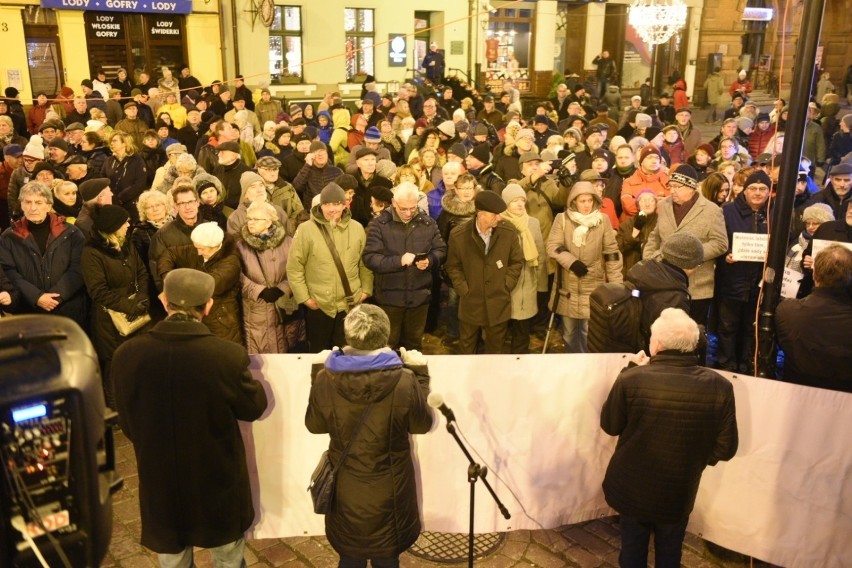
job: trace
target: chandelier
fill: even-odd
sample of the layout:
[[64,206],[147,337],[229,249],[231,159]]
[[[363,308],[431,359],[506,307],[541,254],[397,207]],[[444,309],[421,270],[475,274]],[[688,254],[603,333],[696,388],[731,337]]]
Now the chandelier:
[[680,0],[635,0],[628,10],[628,22],[648,45],[662,44],[667,41],[686,24],[687,6]]

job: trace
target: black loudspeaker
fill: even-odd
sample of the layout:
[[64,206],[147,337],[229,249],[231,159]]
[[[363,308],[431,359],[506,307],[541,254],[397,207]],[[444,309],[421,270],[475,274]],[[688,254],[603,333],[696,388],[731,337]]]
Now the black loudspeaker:
[[112,430],[107,424],[97,356],[87,336],[75,322],[64,317],[49,315],[32,315],[0,318],[0,525],[0,567],[97,567],[106,554],[112,530],[112,494],[122,486],[122,479],[116,475]]

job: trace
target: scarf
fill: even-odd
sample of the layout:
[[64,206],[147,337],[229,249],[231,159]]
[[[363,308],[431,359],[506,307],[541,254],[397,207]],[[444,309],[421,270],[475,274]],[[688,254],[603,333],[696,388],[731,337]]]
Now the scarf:
[[526,212],[520,215],[511,213],[508,210],[501,214],[502,218],[510,222],[518,230],[520,237],[525,261],[532,266],[538,266],[538,260],[539,254],[529,227],[529,216]]
[[164,225],[173,220],[173,216],[169,213],[162,221],[156,222],[150,219],[147,220],[148,223],[155,228],[158,229],[162,228]]
[[389,133],[382,133],[380,136],[383,142],[392,146],[395,152],[399,152],[402,148],[401,140],[392,132]]
[[585,245],[587,235],[590,229],[600,225],[602,221],[602,216],[598,209],[585,216],[576,211],[569,211],[568,214],[569,219],[578,225],[574,230],[572,237],[572,241],[575,246],[580,247]]

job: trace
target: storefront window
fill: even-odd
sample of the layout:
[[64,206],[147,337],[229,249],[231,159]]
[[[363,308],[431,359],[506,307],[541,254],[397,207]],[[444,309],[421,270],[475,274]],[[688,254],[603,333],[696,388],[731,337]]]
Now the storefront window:
[[430,31],[421,31],[430,29],[430,12],[415,12],[414,28],[415,32],[414,39],[414,56],[415,66],[418,67],[426,55],[428,51],[430,40]]
[[350,8],[344,8],[344,25],[346,34],[345,51],[346,76],[348,81],[357,80],[358,76],[374,75],[374,10],[370,9]]
[[58,93],[62,85],[62,66],[55,11],[51,9],[43,9],[37,6],[28,6],[24,8],[23,15],[26,46],[31,88],[33,95],[43,92],[51,97]]
[[302,31],[300,6],[274,6],[273,20],[270,27],[269,44],[269,72],[273,83],[298,83],[303,81],[302,64],[303,60],[302,47]]
[[485,81],[490,90],[500,90],[504,80],[511,80],[520,91],[530,90],[529,68],[532,57],[531,48],[533,13],[531,9],[504,8],[499,10],[489,20],[486,38],[486,56],[487,64]]

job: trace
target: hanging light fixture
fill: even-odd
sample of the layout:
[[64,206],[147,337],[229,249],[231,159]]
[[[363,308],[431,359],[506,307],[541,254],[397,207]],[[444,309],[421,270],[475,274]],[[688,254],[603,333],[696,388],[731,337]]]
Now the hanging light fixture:
[[635,0],[628,10],[628,22],[648,45],[662,44],[667,41],[686,24],[687,8],[682,0]]

